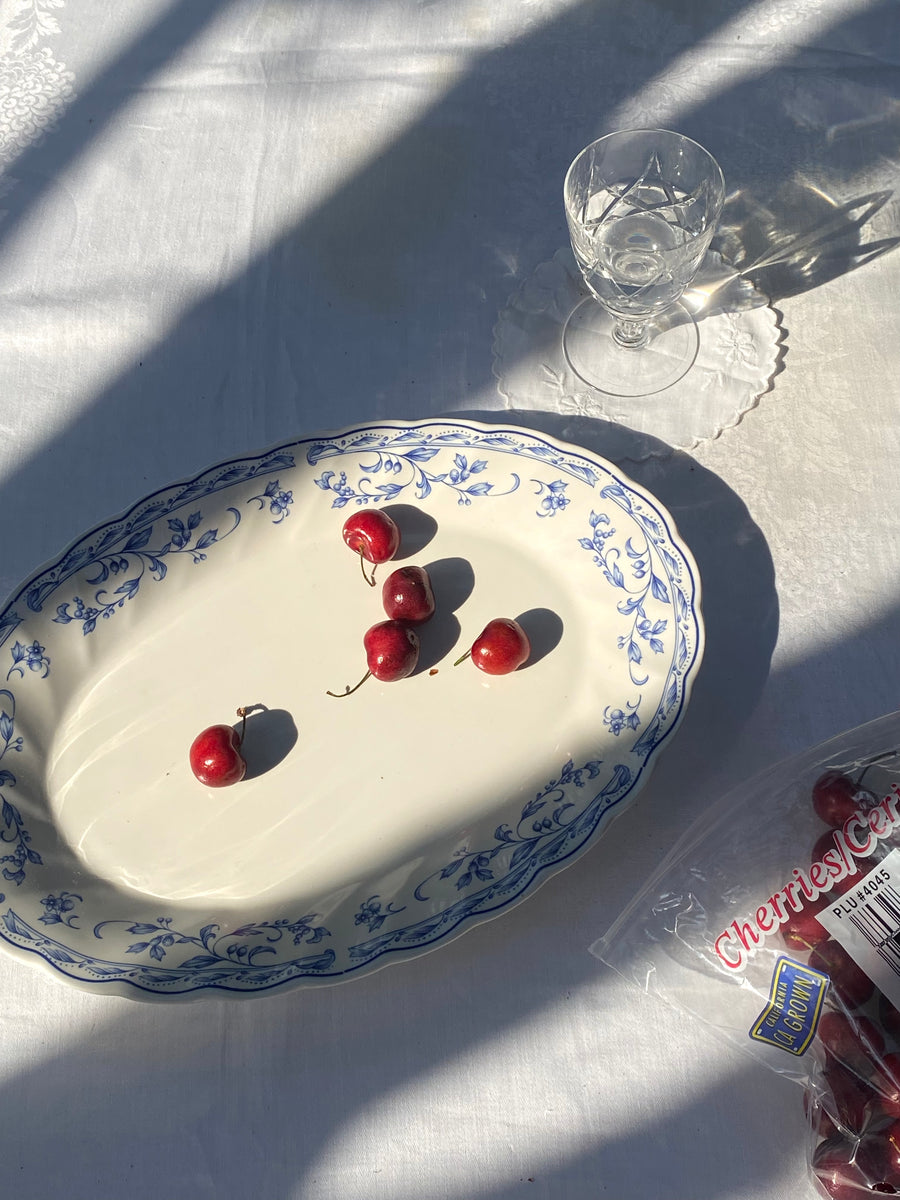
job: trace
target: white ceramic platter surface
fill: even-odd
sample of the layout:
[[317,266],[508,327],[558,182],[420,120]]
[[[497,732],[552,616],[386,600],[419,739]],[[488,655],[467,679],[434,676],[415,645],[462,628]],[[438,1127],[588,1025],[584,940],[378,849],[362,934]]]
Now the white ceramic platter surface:
[[[22,587],[0,614],[1,938],[8,947],[32,953],[71,981],[127,995],[169,997],[212,990],[247,996],[287,985],[335,981],[422,952],[520,899],[592,842],[645,781],[649,765],[682,716],[703,646],[696,567],[662,506],[603,460],[523,430],[452,422],[378,424],[304,440],[226,464],[156,493],[86,536]],[[438,612],[421,631],[422,652],[416,673],[396,683],[369,680],[350,697],[330,697],[365,674],[362,633],[384,617],[380,587],[369,587],[340,533],[344,520],[359,506],[385,508],[399,524],[404,539],[395,563],[378,568],[380,582],[400,563],[424,565],[432,575]],[[237,722],[237,707],[252,706],[244,743],[249,776],[232,788],[206,789],[190,773],[187,748],[206,725]],[[493,616],[517,617],[533,640],[532,659],[512,675],[489,677],[459,657]]]

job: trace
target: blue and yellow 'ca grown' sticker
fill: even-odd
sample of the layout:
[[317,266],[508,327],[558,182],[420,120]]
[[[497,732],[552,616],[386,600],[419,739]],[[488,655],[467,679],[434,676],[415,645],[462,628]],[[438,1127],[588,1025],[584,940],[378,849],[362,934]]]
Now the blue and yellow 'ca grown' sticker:
[[773,975],[768,1003],[750,1030],[750,1038],[767,1043],[799,1056],[807,1050],[814,1037],[830,980],[827,975],[782,955],[777,961]]

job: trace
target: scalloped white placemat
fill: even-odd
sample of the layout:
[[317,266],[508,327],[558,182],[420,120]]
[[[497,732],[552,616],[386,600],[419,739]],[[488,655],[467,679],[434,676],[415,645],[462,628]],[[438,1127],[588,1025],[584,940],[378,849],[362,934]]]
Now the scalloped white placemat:
[[638,458],[668,453],[657,442],[666,443],[670,449],[689,450],[738,424],[768,388],[778,366],[781,331],[777,317],[764,296],[711,252],[683,301],[695,315],[699,332],[698,357],[689,372],[673,386],[648,397],[618,397],[597,391],[572,371],[563,354],[562,332],[569,315],[588,293],[569,247],[558,250],[551,261],[539,265],[502,310],[494,329],[493,370],[501,393],[509,409],[551,411],[614,421],[655,439]]

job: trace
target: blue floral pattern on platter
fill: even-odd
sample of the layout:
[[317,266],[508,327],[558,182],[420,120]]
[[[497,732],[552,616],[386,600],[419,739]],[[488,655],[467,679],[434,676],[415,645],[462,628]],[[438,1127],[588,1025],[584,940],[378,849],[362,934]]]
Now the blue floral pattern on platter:
[[44,914],[39,919],[44,925],[63,924],[71,928],[77,928],[77,919],[76,904],[83,902],[83,896],[63,890],[58,895],[50,894],[39,901],[44,910]]
[[11,649],[12,664],[7,673],[7,682],[11,679],[13,675],[17,675],[24,679],[26,668],[33,673],[39,673],[41,678],[47,678],[50,668],[50,659],[46,656],[45,647],[35,640],[28,647],[17,640]]
[[[629,580],[622,568],[621,550],[610,541],[617,531],[606,512],[591,512],[589,519],[592,535],[578,539],[581,547],[592,553],[594,561],[610,584],[626,594],[616,607],[623,617],[630,619],[630,628],[618,638],[618,644],[627,654],[632,682],[641,687],[647,682],[647,675],[640,669],[644,652],[641,641],[655,654],[662,655],[667,648],[663,637],[669,624],[667,619],[651,620],[647,615],[646,607],[649,596],[667,606],[672,602],[668,585],[654,568],[651,539],[659,541],[661,534],[659,522],[648,514],[635,510],[627,493],[618,483],[601,489],[600,496],[621,506],[637,521],[642,534],[642,542],[636,545],[634,536],[628,537],[624,544]],[[668,550],[656,548],[661,562],[665,567]]]
[[[359,465],[362,474],[355,485],[349,482],[346,472],[327,469],[313,482],[322,490],[334,493],[333,508],[340,508],[352,502],[357,505],[395,501],[409,488],[413,488],[417,501],[425,500],[435,487],[443,487],[455,493],[459,505],[470,505],[473,499],[514,492],[520,484],[518,475],[511,475],[505,492],[496,492],[494,481],[478,478],[488,467],[487,459],[477,458],[470,463],[467,456],[456,452],[450,470],[439,473],[426,470],[423,464],[428,463],[441,451],[438,445],[414,446],[394,447],[391,453],[384,453],[379,449],[373,449],[366,462]],[[309,452],[308,460],[312,465],[330,452],[320,445]],[[377,482],[374,476],[384,474],[387,478]]]
[[195,935],[172,929],[172,917],[159,917],[154,923],[140,922],[130,924],[120,919],[101,921],[94,929],[94,937],[102,938],[104,927],[125,925],[127,934],[137,935],[139,940],[130,942],[124,953],[135,955],[147,954],[153,961],[162,962],[174,946],[195,946],[202,950],[201,954],[193,953],[178,963],[179,971],[218,971],[233,964],[251,967],[259,956],[277,953],[274,945],[287,934],[292,945],[317,944],[331,934],[325,926],[314,924],[319,914],[312,913],[294,920],[284,918],[245,925],[230,931],[222,931],[218,923],[208,923]]
[[[436,421],[413,425],[387,423],[297,442],[217,468],[146,498],[123,516],[94,530],[25,584],[0,613],[0,646],[9,642],[7,688],[0,690],[0,840],[7,843],[2,875],[14,890],[0,916],[0,936],[9,946],[35,954],[66,978],[126,994],[166,997],[210,989],[249,995],[285,985],[339,978],[421,951],[529,894],[538,880],[584,850],[641,784],[648,764],[682,716],[703,644],[694,566],[660,506],[596,457],[525,430]],[[33,806],[12,804],[8,794],[18,781],[8,758],[27,749],[16,725],[17,688],[53,689],[54,628],[64,638],[68,625],[94,638],[113,613],[140,603],[146,584],[164,585],[174,562],[197,569],[224,539],[257,536],[245,512],[282,527],[300,498],[322,493],[332,509],[403,502],[426,508],[440,496],[465,509],[493,506],[520,491],[530,502],[531,521],[590,553],[606,588],[613,589],[620,627],[615,639],[634,691],[596,713],[597,726],[611,741],[633,739],[624,751],[564,763],[505,821],[448,849],[446,859],[391,893],[362,881],[339,915],[262,916],[234,925],[152,913],[150,898],[118,892],[120,910],[111,912],[79,874],[43,868],[47,823],[32,817]],[[650,659],[667,664],[660,694],[644,692]]]
[[565,509],[571,502],[566,493],[568,485],[564,480],[555,480],[548,483],[536,479],[531,481],[536,485],[535,494],[541,497],[540,507],[537,511],[537,515],[542,518],[554,516]]
[[[60,604],[54,621],[61,624],[80,623],[83,635],[91,634],[96,627],[98,618],[107,619],[137,595],[145,572],[158,582],[165,578],[168,568],[164,558],[171,555],[187,555],[195,565],[206,561],[209,549],[234,533],[241,521],[241,512],[232,506],[226,510],[230,527],[222,531],[217,527],[209,527],[197,536],[196,532],[203,522],[203,513],[198,510],[190,513],[186,520],[176,517],[168,518],[164,544],[153,550],[146,549],[154,532],[153,525],[142,527],[130,537],[120,551],[99,557],[95,561],[95,572],[85,581],[92,586],[105,584],[109,579],[127,573],[131,575],[110,593],[101,586],[94,594],[94,604],[85,604],[80,595]],[[282,490],[276,478],[270,481],[263,493],[249,498],[247,503],[257,502],[261,511],[267,507],[277,525],[289,515],[293,497],[291,492]]]
[[[22,603],[31,613],[40,613],[47,599],[70,578],[86,568],[95,568],[103,581],[113,572],[109,558],[115,561],[146,546],[152,537],[155,523],[204,497],[212,496],[263,475],[294,466],[294,455],[283,450],[276,450],[261,457],[223,465],[194,479],[156,493],[136,505],[123,517],[100,527],[74,543],[56,563],[44,569],[24,585],[0,614],[0,646],[26,618],[23,614]],[[167,543],[167,551],[188,549],[184,517],[176,519],[178,523]],[[143,556],[143,561],[159,579],[165,578],[166,570],[160,571]],[[194,544],[191,558],[196,562],[205,560],[194,556],[205,549]],[[217,532],[210,542],[221,540]],[[241,518],[235,509],[232,515]],[[182,535],[186,540],[179,546]]]
[[[12,852],[0,856],[3,878],[19,886],[25,881],[27,866],[43,866],[42,857],[31,844],[31,836],[26,828],[19,810],[7,797],[4,791],[0,790],[0,816],[3,826],[0,830],[0,842],[13,847]],[[24,746],[24,738],[15,734],[16,703],[14,694],[9,689],[0,689],[0,764],[9,752],[21,753]],[[8,789],[15,787],[17,782],[16,776],[8,766],[0,766],[0,789]]]

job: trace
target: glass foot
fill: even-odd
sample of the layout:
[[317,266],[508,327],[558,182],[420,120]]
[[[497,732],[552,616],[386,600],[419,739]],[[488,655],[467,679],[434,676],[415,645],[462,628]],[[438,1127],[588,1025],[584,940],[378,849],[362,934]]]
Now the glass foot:
[[550,261],[539,264],[502,308],[493,331],[493,369],[500,394],[509,412],[555,413],[573,418],[616,422],[628,430],[629,459],[664,458],[675,448],[688,451],[738,424],[760,402],[780,369],[785,334],[768,299],[715,254],[709,254],[683,301],[696,316],[699,345],[696,361],[681,380],[652,396],[624,397],[603,392],[585,382],[566,360],[563,343],[563,326],[588,293],[570,247],[563,246]]
[[689,311],[680,303],[657,318],[651,328],[651,337],[646,345],[636,348],[622,347],[613,337],[614,320],[593,297],[587,297],[571,312],[563,331],[563,351],[567,363],[579,378],[597,391],[620,397],[636,397],[652,395],[666,389],[686,375],[697,357],[699,342],[697,327]]

